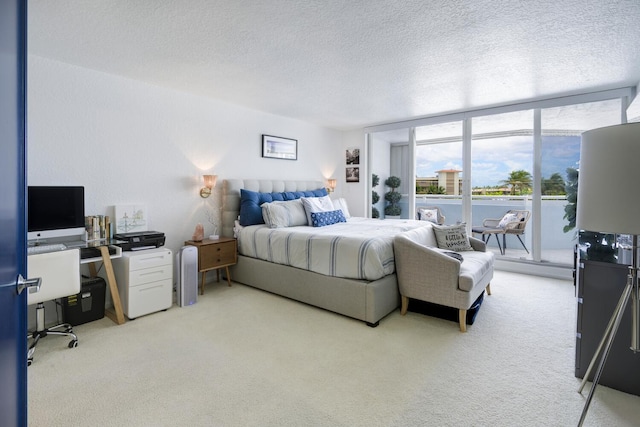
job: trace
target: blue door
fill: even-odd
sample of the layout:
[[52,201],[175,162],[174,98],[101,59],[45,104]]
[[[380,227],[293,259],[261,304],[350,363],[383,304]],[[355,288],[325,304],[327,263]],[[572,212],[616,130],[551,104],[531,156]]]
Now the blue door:
[[26,331],[27,315],[26,292],[17,292],[17,279],[19,274],[26,275],[25,184],[26,44],[26,0],[0,0],[0,278],[0,426],[23,426],[27,424]]

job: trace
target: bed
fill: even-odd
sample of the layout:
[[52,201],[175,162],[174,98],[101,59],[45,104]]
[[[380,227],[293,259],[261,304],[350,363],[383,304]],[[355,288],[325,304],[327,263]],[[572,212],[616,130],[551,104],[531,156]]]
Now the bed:
[[[366,322],[370,326],[377,326],[382,318],[399,307],[400,301],[393,257],[392,241],[394,234],[425,225],[419,221],[409,220],[379,220],[352,217],[345,223],[340,223],[325,227],[314,227],[306,226],[275,229],[263,224],[244,227],[237,227],[241,201],[241,190],[264,193],[301,192],[314,190],[325,187],[321,181],[245,180],[231,179],[223,182],[222,235],[229,237],[238,236],[239,255],[237,264],[232,268],[231,275],[235,281]],[[367,236],[367,243],[362,243],[362,236]]]

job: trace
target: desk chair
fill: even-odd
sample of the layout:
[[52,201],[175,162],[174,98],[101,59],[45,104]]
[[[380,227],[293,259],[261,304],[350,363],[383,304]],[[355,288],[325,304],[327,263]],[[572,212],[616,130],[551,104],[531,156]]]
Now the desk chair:
[[41,286],[39,291],[27,294],[27,301],[28,305],[36,304],[36,330],[28,334],[27,339],[33,339],[27,354],[27,364],[31,365],[35,348],[39,340],[49,335],[64,335],[72,338],[68,345],[70,349],[78,346],[78,338],[72,331],[72,326],[67,323],[60,324],[47,328],[45,326],[45,309],[43,302],[80,293],[80,285],[79,248],[60,251],[28,255],[27,261],[27,270],[29,278],[41,277]]

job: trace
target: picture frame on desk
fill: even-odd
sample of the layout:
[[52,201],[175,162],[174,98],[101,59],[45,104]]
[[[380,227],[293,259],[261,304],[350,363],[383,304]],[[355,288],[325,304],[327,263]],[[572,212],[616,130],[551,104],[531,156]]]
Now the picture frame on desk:
[[[115,219],[115,227],[114,234],[119,233],[126,233],[140,231],[147,231],[148,224],[147,215],[147,209],[146,205],[137,204],[135,205],[117,205],[114,207]],[[112,223],[112,229],[114,228]]]

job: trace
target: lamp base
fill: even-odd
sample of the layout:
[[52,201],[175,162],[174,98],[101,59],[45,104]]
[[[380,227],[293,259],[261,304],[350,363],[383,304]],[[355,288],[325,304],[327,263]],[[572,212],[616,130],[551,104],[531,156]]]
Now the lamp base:
[[582,426],[595,391],[601,377],[608,356],[626,308],[628,302],[631,298],[633,305],[632,341],[631,350],[637,353],[638,349],[638,334],[640,318],[638,316],[639,290],[638,287],[638,235],[633,235],[633,245],[632,264],[629,268],[628,280],[624,290],[606,328],[603,336],[586,371],[580,386],[577,392],[581,393],[589,377],[591,371],[600,357],[601,357],[598,367],[593,379],[593,383],[585,403],[578,426]]

